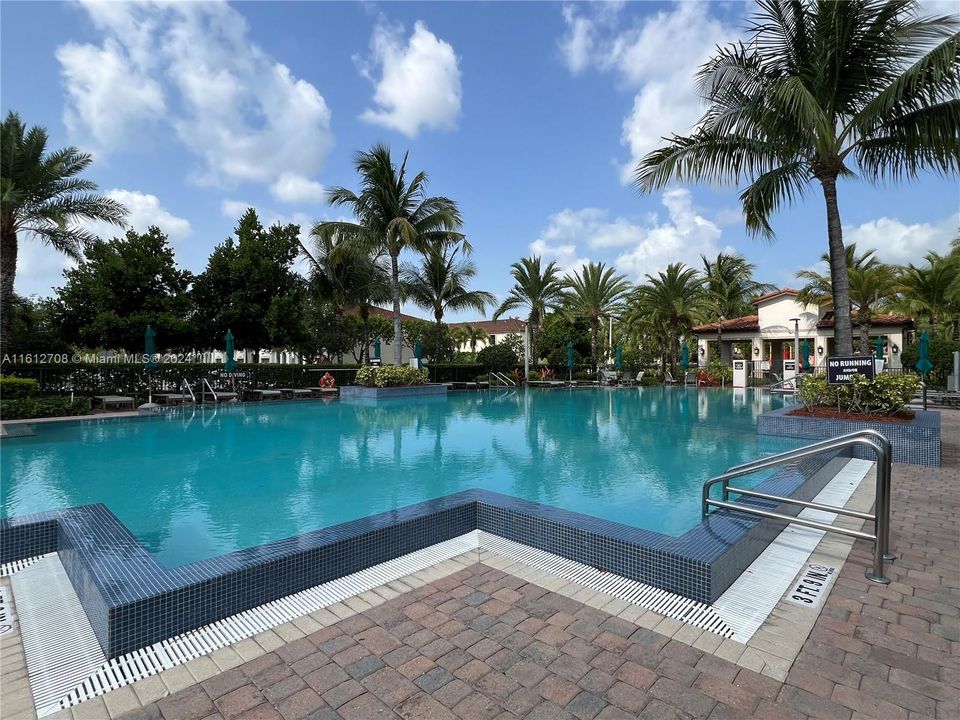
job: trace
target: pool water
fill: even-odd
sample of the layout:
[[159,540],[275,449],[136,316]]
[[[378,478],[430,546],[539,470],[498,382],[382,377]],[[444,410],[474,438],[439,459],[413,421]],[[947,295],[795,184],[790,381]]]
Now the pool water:
[[156,418],[36,425],[36,436],[4,439],[0,456],[0,513],[5,517],[100,502],[105,504],[163,564],[174,567],[471,488],[482,488],[676,536],[700,522],[700,488],[705,480],[734,464],[801,445],[799,440],[756,436],[756,414],[782,406],[783,400],[762,392],[651,387],[615,390],[495,391],[451,394],[448,398],[386,401],[376,405],[313,401],[253,404],[187,410]]

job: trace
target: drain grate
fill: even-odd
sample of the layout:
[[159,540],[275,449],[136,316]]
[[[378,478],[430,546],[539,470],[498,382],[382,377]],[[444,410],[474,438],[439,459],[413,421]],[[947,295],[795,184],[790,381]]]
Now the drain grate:
[[37,562],[43,558],[56,553],[50,553],[52,554],[37,556],[11,562],[0,564],[0,576],[9,576]]
[[480,544],[481,548],[563,578],[666,616],[728,638],[733,636],[734,631],[711,606],[642,583],[609,573],[494,535],[480,531]]

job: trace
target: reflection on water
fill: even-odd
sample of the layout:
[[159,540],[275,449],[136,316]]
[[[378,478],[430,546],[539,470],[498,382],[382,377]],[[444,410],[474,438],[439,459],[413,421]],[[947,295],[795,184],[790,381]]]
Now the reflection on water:
[[753,457],[798,446],[800,441],[755,435],[756,414],[781,405],[781,399],[760,392],[658,388],[614,390],[500,391],[455,394],[446,399],[380,401],[377,405],[310,402],[224,406],[135,421],[92,422],[39,426],[37,436],[2,441],[0,507],[5,516],[103,502],[164,562],[172,567],[470,488],[479,487],[678,536],[699,521],[699,489],[706,478]]

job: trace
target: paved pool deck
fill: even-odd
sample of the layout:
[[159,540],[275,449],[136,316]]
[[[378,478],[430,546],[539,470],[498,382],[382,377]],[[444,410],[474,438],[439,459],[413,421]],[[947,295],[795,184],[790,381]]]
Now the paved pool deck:
[[[887,568],[893,583],[878,587],[862,577],[871,560],[870,544],[857,540],[811,631],[782,683],[749,668],[728,641],[712,643],[706,635],[658,625],[656,630],[623,618],[623,608],[593,592],[571,598],[569,585],[543,574],[504,572],[494,556],[483,552],[397,583],[381,596],[364,595],[289,624],[48,717],[62,719],[242,720],[366,720],[383,717],[410,720],[462,720],[668,718],[819,718],[896,720],[960,719],[960,411],[943,411],[943,467],[936,469],[903,465],[894,466],[891,543],[899,558]],[[0,714],[7,717],[24,684],[15,641],[0,642]]]

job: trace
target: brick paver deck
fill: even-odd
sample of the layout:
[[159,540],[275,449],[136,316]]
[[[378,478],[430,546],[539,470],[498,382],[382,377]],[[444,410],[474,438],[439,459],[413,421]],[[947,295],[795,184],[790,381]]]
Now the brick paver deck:
[[893,582],[885,587],[867,583],[862,574],[872,558],[868,543],[857,541],[811,633],[783,683],[480,563],[320,629],[306,627],[296,640],[249,640],[176,669],[80,705],[61,714],[79,720],[116,717],[125,709],[148,703],[123,717],[174,720],[302,720],[367,720],[398,717],[407,720],[613,720],[617,718],[738,718],[789,719],[818,718],[898,720],[960,719],[960,413],[944,412],[942,469],[895,466],[891,542],[899,560],[887,568]]

